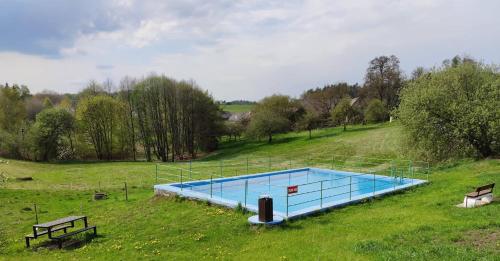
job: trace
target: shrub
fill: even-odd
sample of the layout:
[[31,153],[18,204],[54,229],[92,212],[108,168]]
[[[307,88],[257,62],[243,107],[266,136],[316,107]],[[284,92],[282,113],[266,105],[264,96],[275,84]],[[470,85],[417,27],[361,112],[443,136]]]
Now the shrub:
[[397,113],[402,123],[408,145],[411,150],[426,158],[445,159],[453,157],[470,156],[489,157],[500,153],[500,76],[497,68],[487,66],[474,62],[465,62],[456,66],[443,68],[433,71],[427,75],[409,83],[401,93],[401,103]]
[[370,123],[374,123],[386,121],[388,117],[388,112],[385,105],[384,106],[383,102],[378,99],[372,99],[368,104],[368,105],[365,111],[365,120]]

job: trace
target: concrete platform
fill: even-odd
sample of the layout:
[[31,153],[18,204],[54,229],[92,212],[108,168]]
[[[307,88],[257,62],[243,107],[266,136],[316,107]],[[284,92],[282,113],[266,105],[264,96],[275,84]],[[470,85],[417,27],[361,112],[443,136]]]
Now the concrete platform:
[[284,222],[284,218],[280,216],[274,215],[273,217],[273,221],[269,222],[263,222],[259,221],[258,215],[255,215],[248,218],[248,222],[253,225],[270,225],[270,226],[274,225],[278,225]]

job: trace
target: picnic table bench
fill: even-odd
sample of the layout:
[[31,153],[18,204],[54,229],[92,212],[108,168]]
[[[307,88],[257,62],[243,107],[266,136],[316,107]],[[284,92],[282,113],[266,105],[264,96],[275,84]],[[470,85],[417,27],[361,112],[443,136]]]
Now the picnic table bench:
[[465,195],[465,200],[464,198],[465,203],[465,207],[468,207],[469,198],[473,200],[472,205],[473,208],[476,204],[476,200],[483,200],[485,197],[487,201],[491,201],[493,196],[492,195],[493,189],[496,183],[492,183],[487,185],[477,187],[474,192],[471,192]]
[[[47,234],[49,239],[57,241],[59,248],[62,248],[63,239],[89,230],[93,230],[94,235],[96,235],[96,226],[88,226],[87,217],[85,216],[69,216],[63,218],[41,224],[37,224],[33,225],[33,234],[30,234],[25,237],[26,243],[26,247],[30,247],[30,240],[38,238],[40,236]],[[75,222],[81,220],[84,222],[84,227],[80,229],[68,232],[68,228],[75,228]],[[64,233],[55,237],[52,233],[63,230]]]

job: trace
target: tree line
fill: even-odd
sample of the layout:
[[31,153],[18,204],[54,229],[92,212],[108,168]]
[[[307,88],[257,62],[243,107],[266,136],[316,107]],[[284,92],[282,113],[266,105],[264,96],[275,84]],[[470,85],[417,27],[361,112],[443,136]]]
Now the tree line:
[[52,160],[84,159],[114,160],[119,159],[137,159],[171,161],[196,158],[199,154],[216,150],[221,137],[243,137],[272,142],[275,134],[299,130],[308,131],[310,139],[314,129],[341,125],[345,131],[348,125],[383,122],[393,118],[402,124],[406,152],[428,160],[439,160],[455,157],[471,156],[482,157],[498,156],[500,152],[500,77],[498,66],[484,64],[466,56],[443,61],[441,66],[430,68],[417,67],[408,77],[401,71],[398,57],[393,55],[376,57],[369,62],[362,84],[352,84],[341,82],[307,90],[298,98],[278,94],[266,97],[255,104],[251,112],[240,114],[236,121],[224,121],[220,104],[192,81],[179,81],[163,76],[153,75],[142,79],[124,78],[116,87],[109,80],[101,84],[93,81],[78,94],[59,94],[51,92],[44,92],[32,95],[26,86],[0,84],[0,156],[22,159],[47,161]]
[[272,142],[274,134],[297,130],[307,130],[311,139],[311,131],[318,128],[342,125],[345,131],[348,124],[362,124],[388,121],[392,117],[402,123],[406,152],[427,160],[441,160],[453,157],[471,156],[483,158],[500,155],[500,77],[498,65],[485,65],[470,57],[456,56],[452,59],[443,61],[442,66],[426,69],[418,66],[409,77],[405,76],[400,68],[398,58],[394,55],[377,57],[370,61],[362,85],[343,83],[338,83],[307,90],[297,100],[285,95],[274,95],[263,99],[255,106],[250,119],[242,118],[239,123],[229,123],[230,134],[240,136],[243,131],[247,136],[260,139],[266,137],[268,142]]
[[170,161],[187,158],[195,158],[201,152],[211,151],[217,148],[218,138],[224,130],[219,106],[207,92],[202,90],[193,81],[179,81],[163,76],[154,75],[140,80],[125,77],[116,88],[110,81],[100,84],[93,81],[82,91],[75,95],[61,95],[46,92],[41,94],[31,95],[27,87],[15,85],[0,85],[0,155],[13,158],[46,161],[50,160],[91,159],[108,160],[144,158],[149,161],[155,160]]

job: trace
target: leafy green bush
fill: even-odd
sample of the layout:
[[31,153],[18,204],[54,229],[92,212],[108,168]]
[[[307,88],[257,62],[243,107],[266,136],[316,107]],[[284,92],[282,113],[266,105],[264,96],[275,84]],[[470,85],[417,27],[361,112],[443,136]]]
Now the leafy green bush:
[[500,75],[497,68],[469,61],[452,67],[449,66],[432,71],[427,75],[409,83],[401,92],[401,102],[398,112],[399,117],[405,131],[408,148],[422,156],[439,160],[455,157],[470,156],[486,157],[498,155],[500,151]]
[[374,123],[386,121],[388,117],[388,112],[385,105],[384,106],[383,102],[378,99],[372,99],[368,104],[367,108],[365,110],[365,120],[370,123]]

